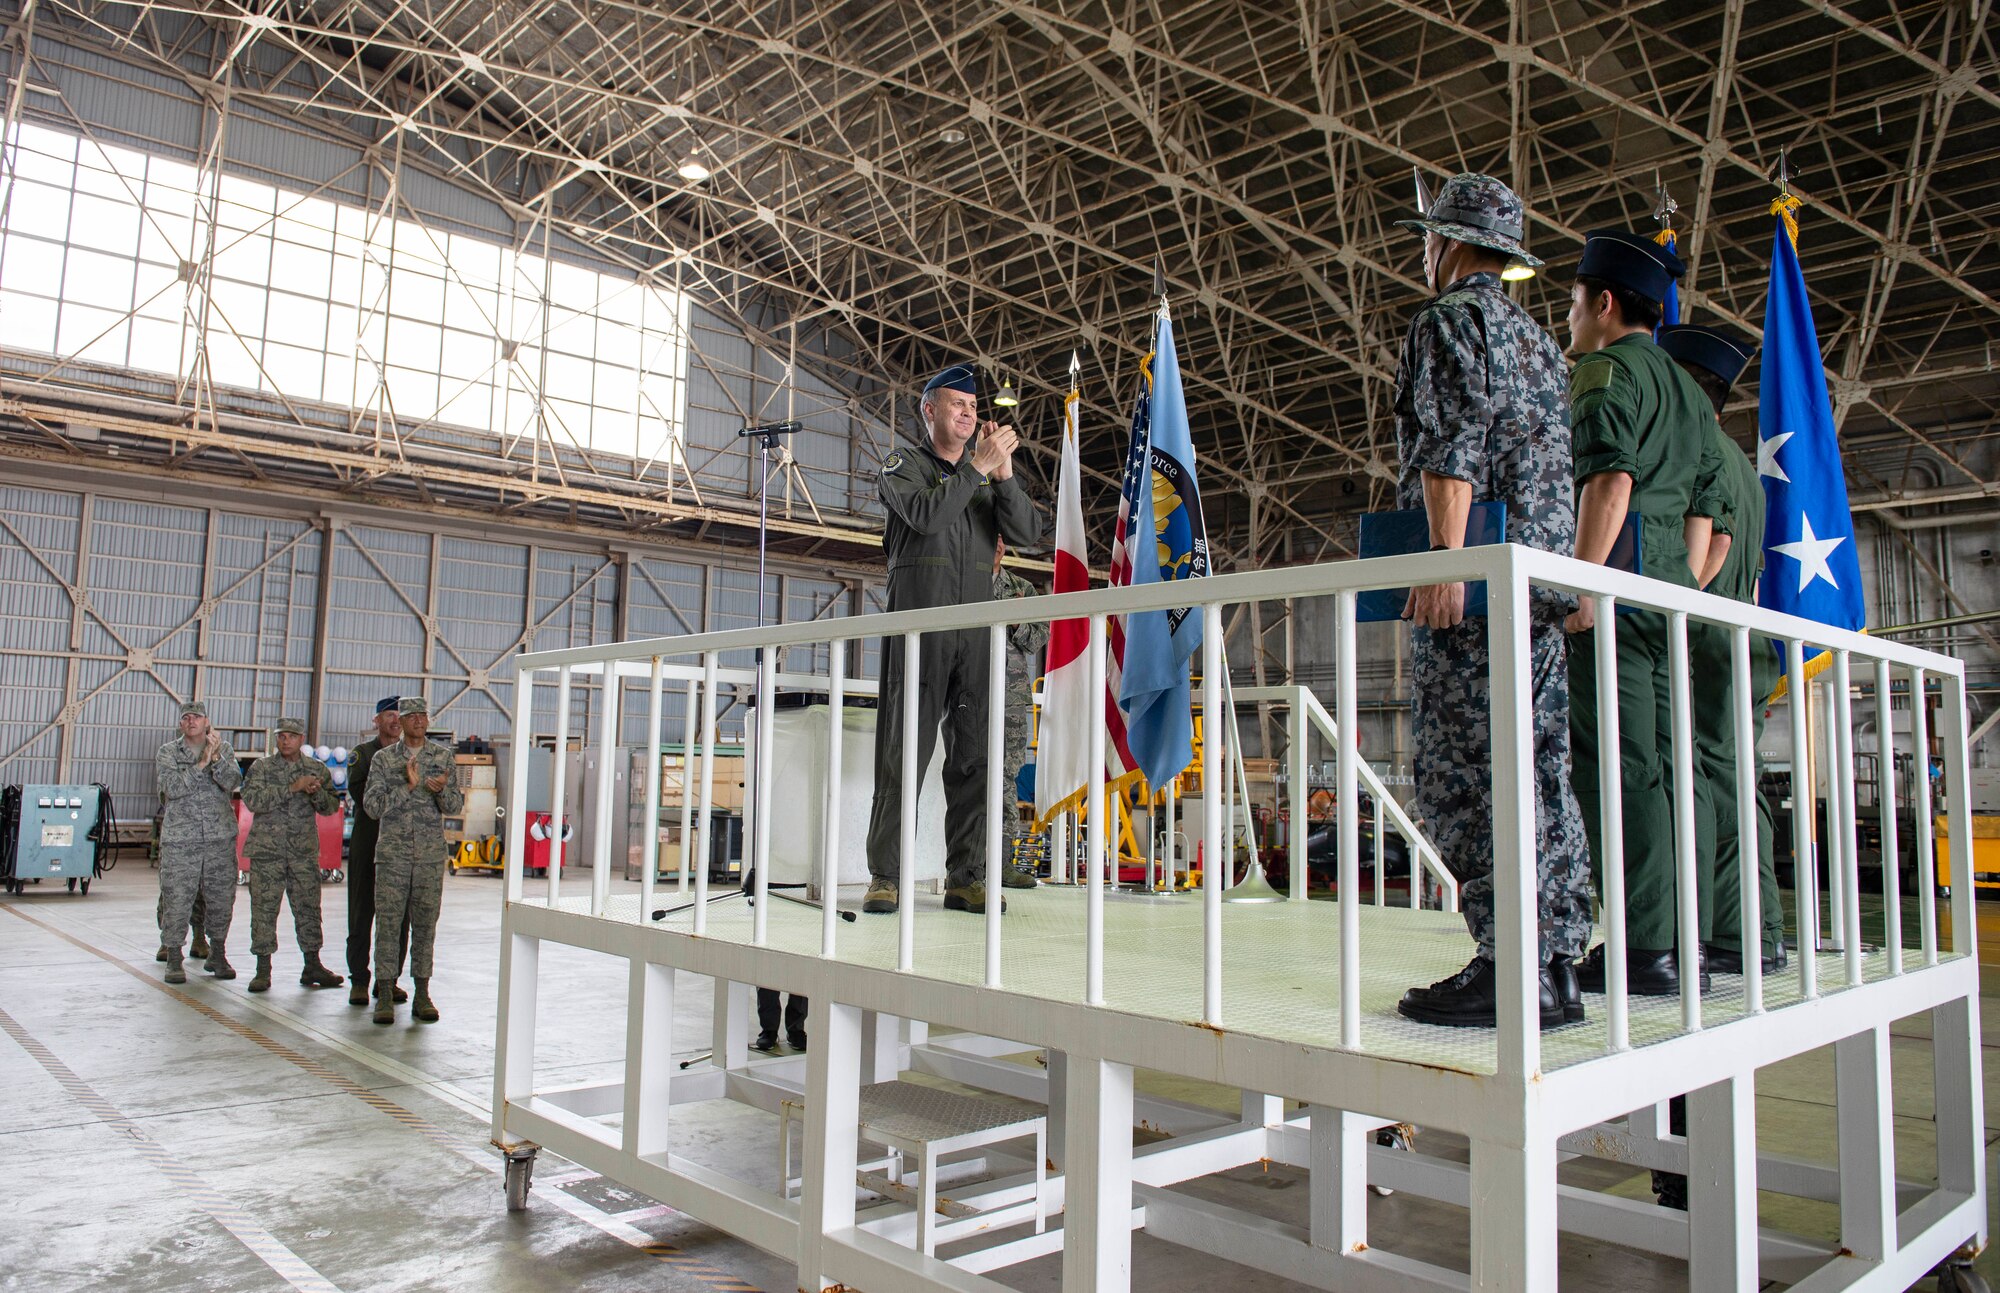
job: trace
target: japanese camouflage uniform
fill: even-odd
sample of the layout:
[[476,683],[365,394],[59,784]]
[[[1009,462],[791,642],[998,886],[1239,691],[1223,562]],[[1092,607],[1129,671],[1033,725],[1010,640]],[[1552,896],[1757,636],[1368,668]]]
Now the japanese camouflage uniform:
[[[1039,670],[1039,657],[1048,642],[1049,629],[1046,623],[1032,622],[1009,626],[1006,671],[1006,709],[1004,727],[1005,763],[1002,780],[1003,815],[1010,828],[1005,857],[1011,863],[1017,841],[1025,834],[1020,825],[1020,815],[1014,804],[1019,796],[1018,779],[1025,765],[1033,727],[1032,687]],[[1038,596],[1036,588],[1027,580],[1003,567],[994,574],[992,591],[995,601]]]
[[[407,924],[410,973],[415,979],[426,980],[432,975],[434,942],[447,857],[442,818],[462,811],[463,797],[451,748],[429,740],[413,754],[404,740],[376,751],[370,761],[364,808],[379,821],[375,858],[375,966],[396,966],[401,951],[402,927]],[[445,776],[444,789],[434,792],[422,783],[434,775]],[[418,785],[410,786],[406,769],[413,757],[417,764]],[[378,992],[389,992],[393,977],[378,978]],[[402,713],[415,712],[408,697],[402,703]]]
[[[1742,860],[1738,824],[1736,748],[1733,706],[1734,663],[1729,632],[1716,626],[1690,624],[1690,659],[1694,700],[1692,729],[1698,773],[1709,784],[1710,819],[1699,831],[1697,866],[1700,941],[1734,952],[1741,952],[1740,883]],[[1716,533],[1730,535],[1730,549],[1706,592],[1753,605],[1763,564],[1765,498],[1759,475],[1748,455],[1716,427],[1714,433],[1723,465],[1718,492],[1723,505],[1715,519]],[[1753,347],[1744,339],[1719,330],[1682,325],[1662,328],[1658,344],[1680,363],[1706,369],[1730,386],[1748,363]],[[1755,794],[1761,927],[1765,955],[1776,954],[1782,937],[1783,916],[1774,869],[1772,813],[1760,784]],[[1770,639],[1753,635],[1750,641],[1752,736],[1761,741],[1765,704],[1781,673]]]
[[[883,543],[888,569],[890,612],[991,601],[993,564],[997,540],[1004,536],[1010,546],[1031,546],[1040,538],[1039,516],[1017,479],[992,480],[973,466],[971,444],[957,464],[941,458],[925,443],[892,451],[882,465],[878,488],[887,515]],[[943,728],[948,887],[958,888],[984,880],[985,852],[988,632],[977,630],[927,632],[920,638],[916,766],[923,776]],[[884,639],[877,718],[875,787],[867,839],[870,874],[893,882],[900,874],[900,846],[904,640],[898,635]]]
[[[291,761],[274,752],[254,762],[243,782],[242,798],[254,817],[243,850],[250,864],[249,882],[252,910],[252,954],[263,958],[273,955],[277,950],[276,925],[281,901],[290,900],[298,948],[309,962],[316,962],[322,945],[318,817],[340,812],[340,802],[326,764],[303,753]],[[309,794],[295,791],[292,784],[302,776],[316,777],[319,787]]]
[[[1470,482],[1473,500],[1505,503],[1507,541],[1568,556],[1575,542],[1569,422],[1562,351],[1545,330],[1507,296],[1497,273],[1465,275],[1415,315],[1404,342],[1393,403],[1400,464],[1398,507],[1422,509],[1424,472]],[[1417,800],[1440,856],[1460,884],[1460,906],[1482,958],[1495,955],[1488,623],[1471,617],[1450,630],[1411,627]],[[1582,953],[1591,923],[1585,836],[1571,787],[1567,643],[1561,626],[1568,604],[1551,590],[1534,589],[1530,606],[1539,960]]]
[[[1708,398],[1647,335],[1634,332],[1580,359],[1570,377],[1577,491],[1593,476],[1620,471],[1633,478],[1628,510],[1640,517],[1642,570],[1645,576],[1693,588],[1683,525],[1690,515],[1714,516],[1721,508],[1715,485],[1722,467]],[[1668,630],[1666,617],[1653,611],[1620,609],[1615,626],[1619,722],[1627,948],[1658,952],[1676,948],[1676,889]],[[1576,636],[1569,658],[1572,700],[1570,719],[1577,795],[1590,841],[1593,876],[1601,884],[1602,853],[1595,634],[1602,626]],[[1709,812],[1702,777],[1695,786],[1697,821]]]
[[[207,767],[200,766],[201,748],[190,749],[179,735],[161,746],[156,755],[156,783],[165,802],[160,833],[160,882],[163,905],[161,936],[172,961],[179,961],[197,892],[203,899],[211,956],[220,956],[232,922],[237,872],[236,852],[237,822],[231,796],[243,779],[232,746],[224,739]],[[197,706],[188,706],[182,712],[205,713]]]

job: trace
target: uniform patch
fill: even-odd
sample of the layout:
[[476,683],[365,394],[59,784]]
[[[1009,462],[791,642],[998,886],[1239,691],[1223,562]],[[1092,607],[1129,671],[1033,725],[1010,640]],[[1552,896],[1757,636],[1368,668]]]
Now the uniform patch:
[[1615,371],[1615,365],[1608,360],[1587,361],[1578,364],[1571,376],[1569,390],[1572,401],[1591,391],[1606,389],[1611,385]]
[[892,452],[884,459],[882,469],[886,472],[893,472],[900,468],[905,458],[900,450],[892,451]]

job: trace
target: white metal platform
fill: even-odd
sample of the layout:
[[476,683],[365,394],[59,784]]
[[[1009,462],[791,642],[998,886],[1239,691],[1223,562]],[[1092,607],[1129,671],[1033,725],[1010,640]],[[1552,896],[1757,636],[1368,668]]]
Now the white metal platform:
[[[1831,650],[1827,756],[1851,767],[1855,705],[1927,696],[1904,740],[1941,753],[1954,835],[1967,818],[1963,677],[1959,662],[1516,547],[1501,547],[1213,578],[1197,587],[1209,633],[1201,704],[1217,712],[1222,605],[1323,595],[1331,600],[1340,660],[1335,729],[1354,730],[1354,592],[1418,582],[1484,578],[1491,610],[1500,1026],[1490,1030],[1430,1029],[1394,1014],[1398,994],[1456,971],[1471,949],[1457,915],[1368,905],[1358,878],[1357,751],[1341,739],[1340,901],[1226,906],[1216,873],[1198,894],[1160,897],[1108,894],[1095,867],[1082,887],[1010,893],[1008,916],[944,913],[905,885],[903,912],[844,924],[828,912],[734,896],[655,922],[667,895],[612,898],[601,854],[588,882],[555,866],[531,896],[510,867],[502,949],[494,1134],[500,1144],[538,1143],[798,1263],[801,1288],[994,1289],[982,1273],[1062,1248],[1066,1287],[1127,1288],[1133,1228],[1325,1289],[1555,1289],[1558,1230],[1687,1259],[1691,1289],[1751,1290],[1771,1278],[1805,1289],[1900,1289],[1961,1247],[1985,1243],[1976,967],[1970,889],[1961,885],[1942,931],[1929,898],[1929,783],[1919,781],[1920,936],[1901,947],[1901,895],[1890,888],[1887,948],[1864,945],[1853,799],[1838,793],[1828,850],[1833,918],[1812,932],[1823,950],[1772,976],[1718,976],[1714,991],[1675,998],[1591,997],[1586,1023],[1543,1034],[1533,1027],[1532,812],[1526,778],[1526,595],[1529,582],[1663,610],[1682,663],[1690,620],[1720,624],[1735,635],[1738,731],[1747,733],[1750,630]],[[1061,1230],[983,1234],[941,1257],[922,1254],[909,1205],[856,1202],[859,1091],[913,1069],[1047,1104],[1054,1175],[1040,1185],[1020,1162],[952,1195],[975,1209],[1039,1201]],[[658,739],[661,687],[688,683],[710,731],[721,686],[830,691],[839,705],[850,640],[963,627],[1000,633],[1002,617],[1090,617],[1093,668],[1100,668],[1105,616],[1191,595],[1181,587],[1116,591],[523,656],[515,733],[528,734],[537,681],[567,696],[584,679],[653,697],[640,739]],[[667,1125],[722,1097],[776,1109],[787,1092],[747,1061],[749,984],[807,993],[813,1000],[802,1197],[791,1200],[669,1155]],[[537,954],[547,940],[621,957],[630,964],[625,1081],[558,1092],[538,1085],[534,1065],[538,989]],[[1754,1096],[1758,1068],[1829,1045],[1836,1075],[1828,1167],[1757,1152]],[[1895,1163],[1887,1031],[1894,1020],[1929,1012],[1938,1148],[1935,1165]],[[1468,1208],[1469,1270],[1451,1270],[1395,1254],[1395,1235],[1368,1236],[1367,1185],[1373,1180]],[[1308,1167],[1311,1223],[1296,1228],[1162,1188],[1263,1159]],[[1691,1214],[1557,1185],[1558,1159],[1581,1154],[1689,1174]],[[718,1051],[710,1065],[680,1072],[668,1061],[675,968],[716,980]],[[1242,1118],[1222,1121],[1134,1098],[1137,1067],[1211,1081],[1244,1091]],[[1758,1189],[1837,1202],[1837,1244],[1759,1229]],[[1392,1120],[1464,1133],[1470,1164],[1374,1147],[1373,1130]],[[829,669],[805,676],[720,669],[725,649],[826,645]],[[1219,856],[1218,752],[1208,747],[1203,777],[1207,856]],[[1682,940],[1694,933],[1692,842],[1680,850]],[[1677,687],[1679,783],[1689,784],[1688,686]],[[1613,867],[1604,934],[1621,947],[1624,914]],[[1667,1135],[1662,1101],[1688,1096],[1688,1136]],[[1047,1052],[1048,1074],[989,1058],[1025,1048]],[[1175,1134],[1134,1150],[1132,1128],[1140,1114]],[[1733,919],[1757,929],[1754,882]],[[610,750],[620,734],[602,720],[590,738]],[[928,1043],[927,1022],[971,1034]],[[768,787],[755,786],[754,811],[772,813]],[[1820,909],[1809,882],[1799,908]],[[988,810],[1000,814],[997,768]]]

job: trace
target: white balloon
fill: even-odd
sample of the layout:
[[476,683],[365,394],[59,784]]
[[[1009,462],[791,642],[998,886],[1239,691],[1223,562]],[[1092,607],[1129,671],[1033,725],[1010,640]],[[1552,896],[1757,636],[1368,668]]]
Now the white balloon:
[[332,785],[336,788],[344,787],[347,783],[347,773],[344,767],[331,767],[329,771]]
[[311,749],[312,757],[323,762],[327,759],[330,753],[329,747],[322,745],[317,745]]
[[349,756],[349,752],[345,746],[334,746],[331,752],[331,760],[336,763],[345,764]]

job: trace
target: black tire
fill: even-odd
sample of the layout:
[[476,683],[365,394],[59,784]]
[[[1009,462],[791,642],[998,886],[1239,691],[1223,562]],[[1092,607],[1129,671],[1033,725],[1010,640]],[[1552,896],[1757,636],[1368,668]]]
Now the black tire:
[[73,877],[66,880],[66,887],[68,891],[74,893],[77,888],[77,879]]
[[80,880],[80,893],[85,896],[89,893],[91,881],[87,879]]

